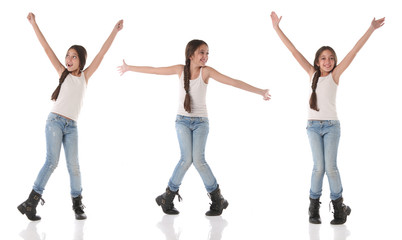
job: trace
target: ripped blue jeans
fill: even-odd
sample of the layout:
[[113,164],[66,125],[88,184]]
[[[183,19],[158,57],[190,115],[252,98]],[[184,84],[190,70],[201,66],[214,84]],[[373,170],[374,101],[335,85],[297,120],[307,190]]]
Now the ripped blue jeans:
[[178,190],[187,171],[191,165],[194,165],[202,179],[205,187],[208,193],[213,191],[218,187],[217,182],[208,164],[205,160],[205,149],[207,138],[209,131],[209,122],[207,117],[188,117],[180,115],[177,115],[176,120],[176,128],[181,154],[180,160],[176,166],[168,184],[171,191],[176,191]]
[[47,149],[46,158],[46,162],[40,171],[34,184],[33,189],[36,193],[42,194],[51,175],[58,165],[60,155],[61,147],[63,144],[67,166],[70,177],[71,196],[74,197],[80,196],[82,191],[81,180],[81,176],[78,158],[78,134],[76,121],[65,118],[64,117],[54,113],[50,113],[46,122],[46,145]]
[[314,164],[311,180],[310,198],[317,199],[321,196],[324,174],[326,174],[328,179],[330,190],[330,196],[331,200],[335,200],[342,196],[343,189],[339,172],[337,166],[337,154],[340,136],[340,122],[337,120],[309,120],[307,124],[307,132],[311,148]]

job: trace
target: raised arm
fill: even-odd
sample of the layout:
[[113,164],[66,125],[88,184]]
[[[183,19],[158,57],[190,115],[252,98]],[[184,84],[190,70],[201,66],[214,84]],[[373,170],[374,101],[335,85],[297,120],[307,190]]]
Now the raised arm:
[[278,18],[277,14],[274,12],[271,13],[271,18],[274,30],[275,30],[279,37],[292,54],[305,71],[310,75],[310,78],[314,73],[315,72],[314,68],[305,58],[295,47],[292,43],[286,36],[280,28],[279,25],[280,22],[282,17]]
[[226,84],[231,86],[263,96],[264,101],[265,100],[270,100],[271,96],[269,93],[269,89],[263,89],[257,88],[240,80],[237,80],[229,77],[220,73],[216,70],[210,67],[204,67],[204,77],[207,79],[212,78],[221,83]]
[[334,68],[333,75],[334,81],[339,84],[339,79],[341,74],[346,70],[353,60],[357,54],[367,41],[370,37],[373,32],[377,29],[384,25],[385,18],[383,18],[376,20],[374,18],[371,23],[370,27],[369,28],[366,32],[360,39],[353,48],[345,57],[335,69]]
[[65,68],[58,59],[57,57],[49,45],[44,36],[40,30],[36,22],[35,16],[34,14],[30,12],[27,17],[27,18],[31,24],[40,43],[44,49],[49,59],[54,67],[58,73],[60,77]]
[[130,71],[142,73],[152,74],[163,75],[171,75],[175,74],[180,75],[183,70],[183,65],[177,65],[166,67],[157,67],[139,66],[135,66],[127,65],[123,59],[123,64],[117,68],[120,73],[122,76],[125,72]]
[[123,27],[123,20],[121,20],[117,22],[117,23],[114,27],[110,35],[107,39],[103,45],[101,49],[87,69],[84,70],[86,80],[87,82],[92,75],[97,69],[102,61],[104,56],[109,49],[113,42],[117,34]]

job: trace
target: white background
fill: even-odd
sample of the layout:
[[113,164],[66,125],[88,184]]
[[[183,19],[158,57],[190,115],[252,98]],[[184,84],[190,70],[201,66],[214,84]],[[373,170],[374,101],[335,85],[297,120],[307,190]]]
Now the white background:
[[[118,0],[112,1],[25,1],[2,1],[0,9],[1,38],[0,63],[2,73],[0,79],[0,133],[1,239],[270,239],[401,239],[401,210],[399,202],[402,196],[400,174],[402,122],[400,111],[402,80],[399,72],[402,40],[400,8],[396,1],[354,1],[350,0],[328,1],[257,0],[239,1]],[[181,213],[177,218],[165,217],[153,199],[163,192],[179,158],[179,151],[174,124],[177,106],[178,84],[177,76],[157,76],[130,72],[120,77],[116,69],[124,58],[129,65],[167,66],[184,63],[184,48],[191,39],[202,39],[208,43],[210,52],[208,65],[227,75],[258,87],[271,89],[272,101],[266,102],[259,96],[211,81],[208,90],[208,104],[210,128],[206,157],[230,205],[221,218],[204,218],[209,201],[198,173],[192,167],[188,172],[180,190],[185,202],[175,203]],[[274,10],[282,17],[281,28],[304,56],[311,62],[317,49],[324,45],[333,46],[340,61],[367,30],[373,17],[386,17],[385,25],[374,33],[341,78],[338,90],[338,110],[342,131],[338,157],[338,164],[343,182],[345,203],[351,206],[352,213],[346,225],[336,228],[329,225],[331,214],[328,210],[329,188],[325,179],[321,208],[323,224],[319,226],[308,225],[307,209],[312,160],[305,128],[309,85],[308,76],[294,59],[273,30],[269,14]],[[117,36],[98,70],[90,79],[84,104],[79,121],[80,160],[84,191],[83,195],[89,220],[81,222],[74,221],[69,193],[69,182],[63,152],[58,166],[44,192],[45,205],[37,208],[43,221],[32,225],[15,207],[27,198],[36,177],[45,160],[45,121],[52,106],[50,96],[58,82],[58,76],[39,43],[26,17],[30,11],[35,13],[37,22],[48,42],[63,64],[66,50],[73,44],[83,45],[88,51],[87,67],[97,53],[119,19],[124,19],[124,28]]]

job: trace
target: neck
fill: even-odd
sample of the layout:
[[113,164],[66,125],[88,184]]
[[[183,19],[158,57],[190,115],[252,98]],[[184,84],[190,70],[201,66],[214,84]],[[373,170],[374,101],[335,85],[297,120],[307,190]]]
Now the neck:
[[329,72],[322,72],[321,75],[321,77],[325,77],[329,75]]
[[199,70],[201,67],[199,66],[193,65],[195,64],[190,64],[190,70],[191,72],[195,72]]
[[78,68],[77,70],[70,72],[73,76],[75,76],[80,77],[81,73],[81,72]]

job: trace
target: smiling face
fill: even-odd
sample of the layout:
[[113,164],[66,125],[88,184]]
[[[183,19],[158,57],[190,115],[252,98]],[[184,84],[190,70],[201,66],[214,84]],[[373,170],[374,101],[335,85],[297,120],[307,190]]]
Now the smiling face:
[[208,46],[205,44],[201,44],[203,45],[200,45],[190,58],[191,62],[197,66],[205,66],[208,60],[209,50]]
[[324,50],[320,55],[317,62],[316,61],[316,65],[320,67],[321,73],[329,74],[334,68],[335,66],[335,57],[333,53],[329,50]]
[[316,71],[320,70],[321,74],[321,76],[326,76],[331,72],[332,72],[337,65],[337,57],[335,52],[331,47],[327,46],[323,46],[316,52],[314,62],[314,67]]
[[65,63],[68,71],[71,72],[79,72],[80,70],[80,62],[78,54],[76,50],[72,48],[70,48],[67,53],[65,59]]

